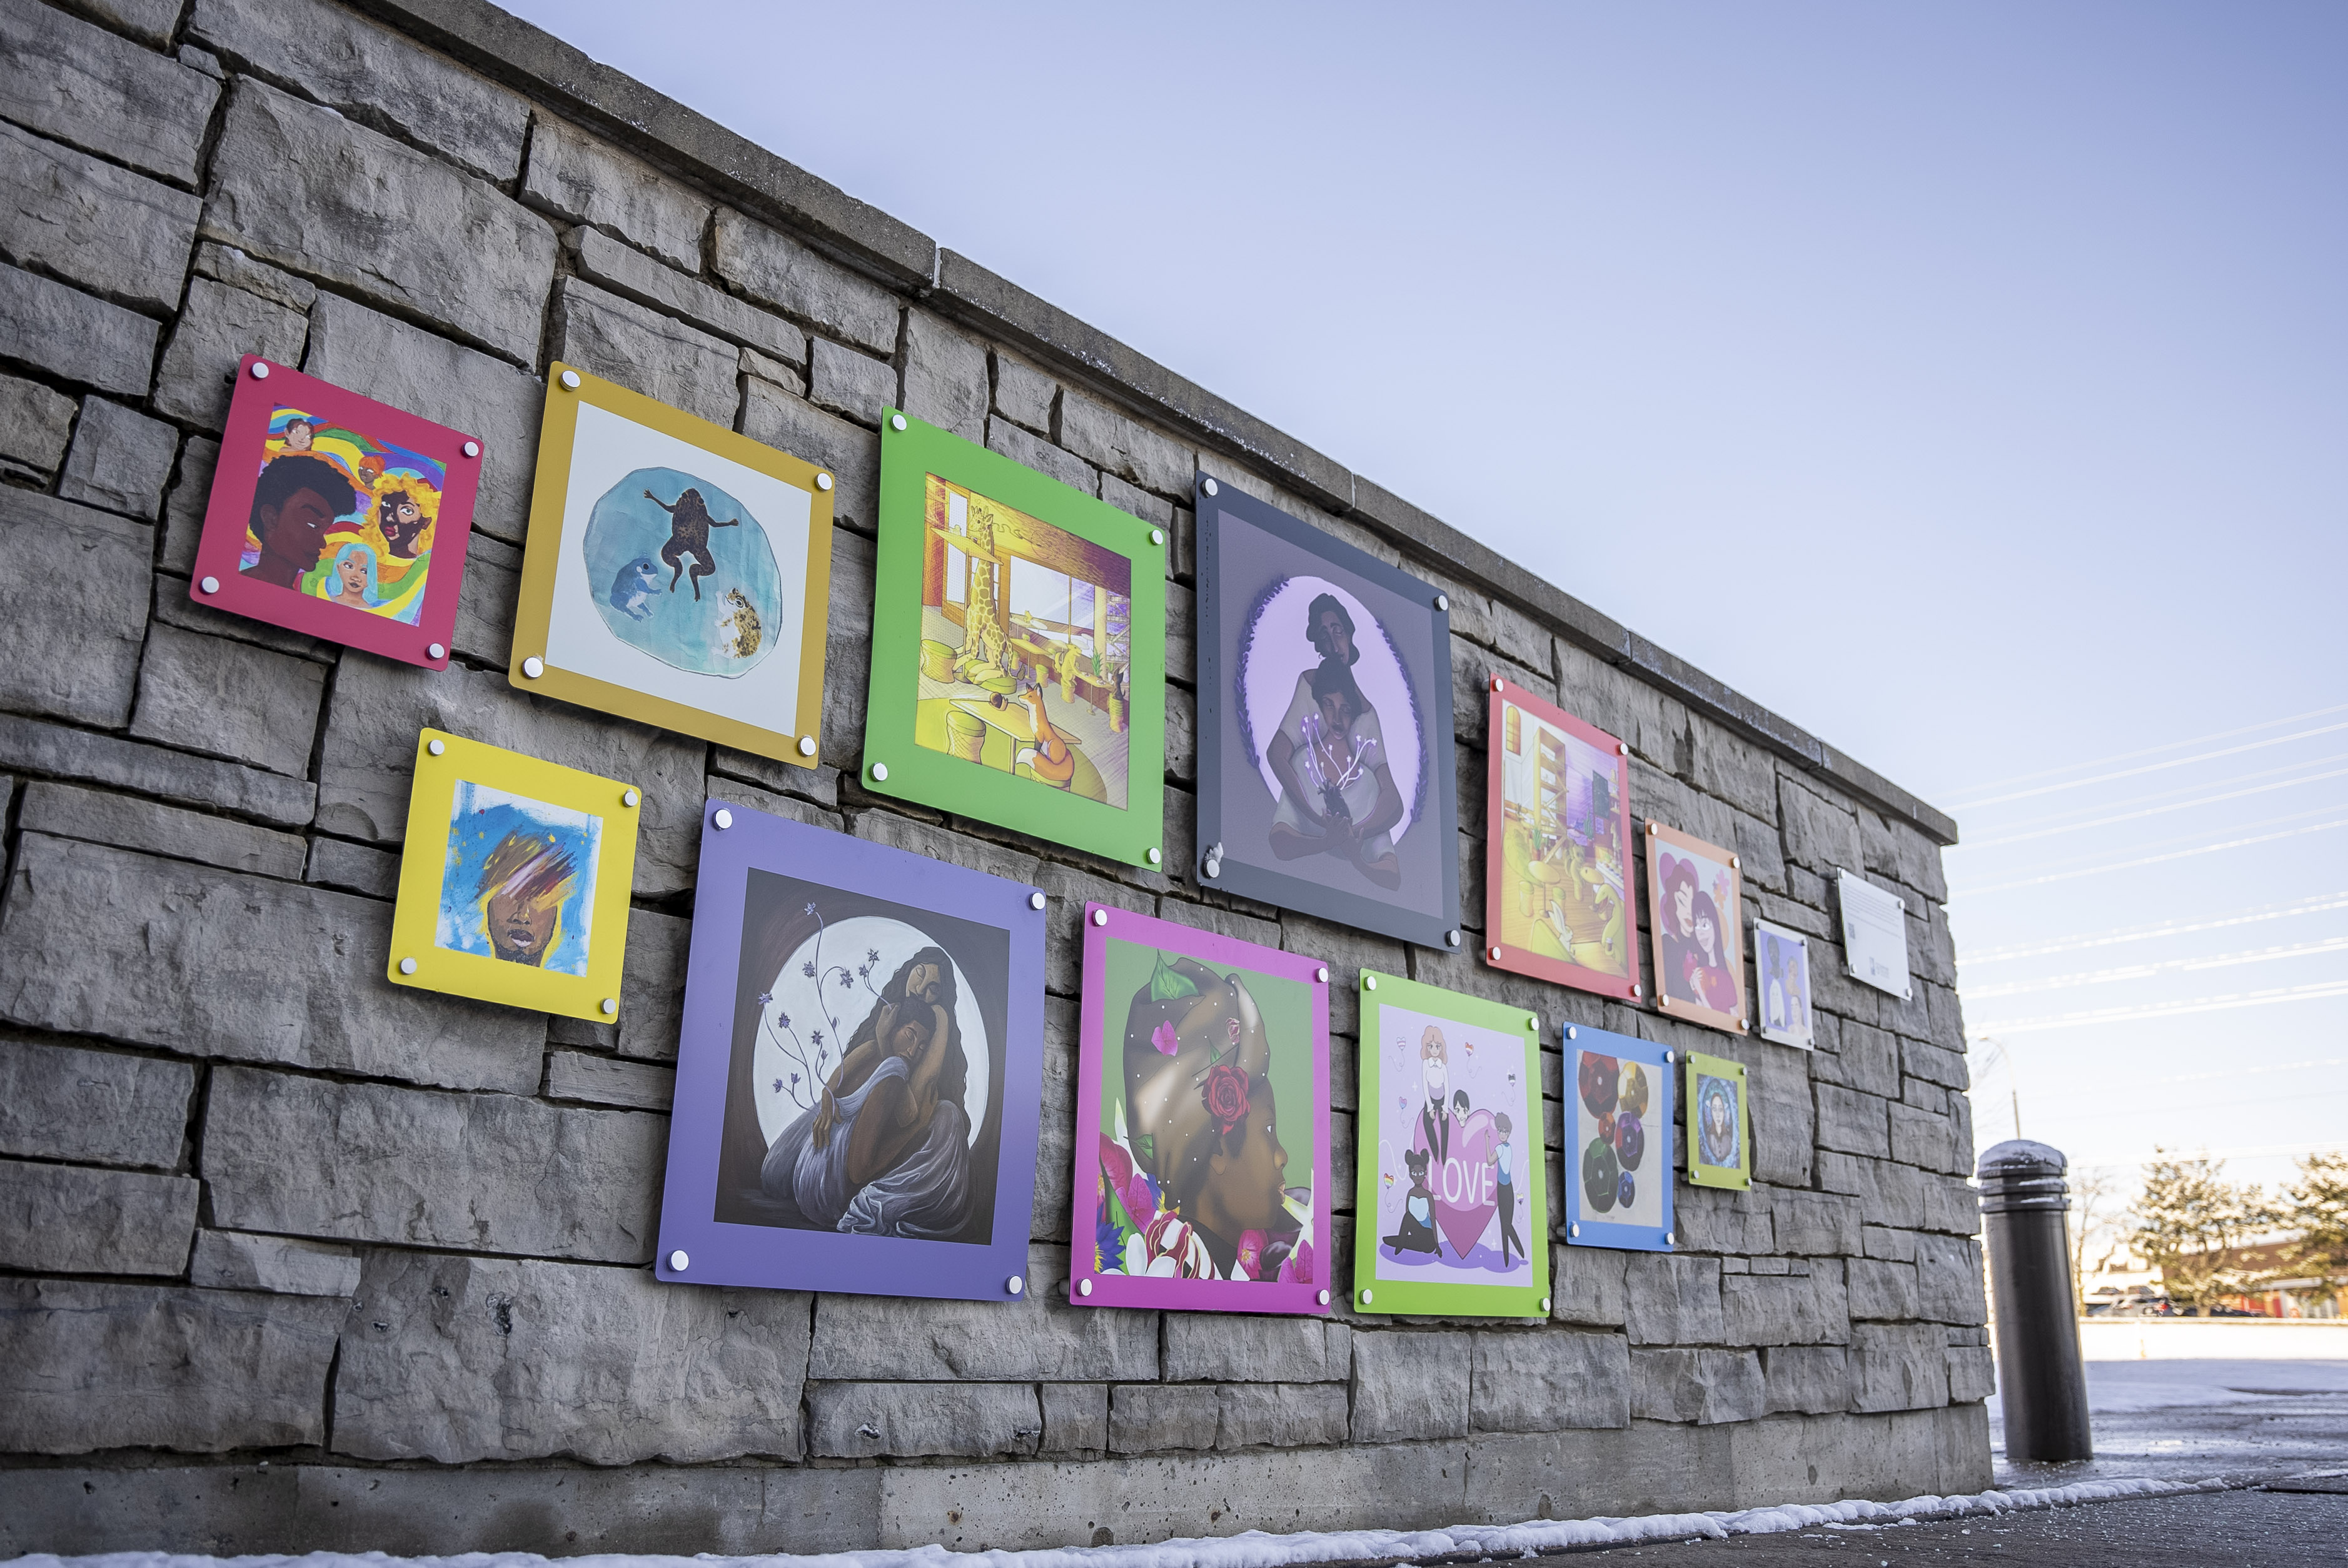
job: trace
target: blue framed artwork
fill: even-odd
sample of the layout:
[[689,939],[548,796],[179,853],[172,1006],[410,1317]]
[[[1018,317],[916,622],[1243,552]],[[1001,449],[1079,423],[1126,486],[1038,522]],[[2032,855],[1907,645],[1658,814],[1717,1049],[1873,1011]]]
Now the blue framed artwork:
[[1564,1075],[1572,1091],[1564,1159],[1568,1245],[1624,1250],[1672,1251],[1674,1243],[1673,1052],[1657,1045],[1591,1027],[1569,1026],[1566,1030]]

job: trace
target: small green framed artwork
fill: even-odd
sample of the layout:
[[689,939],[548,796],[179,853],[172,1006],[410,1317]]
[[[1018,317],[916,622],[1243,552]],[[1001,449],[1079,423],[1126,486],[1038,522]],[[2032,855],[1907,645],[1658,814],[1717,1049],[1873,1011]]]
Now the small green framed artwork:
[[1167,540],[1164,531],[1016,462],[892,409],[884,413],[873,634],[863,768],[867,788],[1128,863],[1161,865]]
[[1687,1143],[1690,1183],[1694,1185],[1738,1189],[1749,1189],[1751,1164],[1750,1117],[1746,1069],[1740,1062],[1691,1051],[1686,1060]]
[[391,982],[600,1022],[616,1016],[623,963],[641,795],[628,784],[427,728],[419,733],[388,965]]
[[1357,1183],[1354,1286],[1357,1309],[1383,1314],[1544,1318],[1549,1311],[1550,1278],[1538,1014],[1393,976],[1365,972],[1361,978]]

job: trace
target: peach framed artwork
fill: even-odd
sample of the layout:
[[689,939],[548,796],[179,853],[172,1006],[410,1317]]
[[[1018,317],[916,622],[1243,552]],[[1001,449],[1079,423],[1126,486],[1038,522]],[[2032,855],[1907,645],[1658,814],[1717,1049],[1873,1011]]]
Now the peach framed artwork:
[[1653,950],[1658,1006],[1667,1014],[1732,1033],[1745,1033],[1747,1026],[1742,938],[1741,862],[1737,855],[1651,819],[1646,825]]

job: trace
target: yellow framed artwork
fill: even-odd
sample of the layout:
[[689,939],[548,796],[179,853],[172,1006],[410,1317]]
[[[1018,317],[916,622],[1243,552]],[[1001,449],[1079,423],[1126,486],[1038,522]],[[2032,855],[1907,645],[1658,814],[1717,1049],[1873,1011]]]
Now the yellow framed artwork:
[[388,967],[392,982],[508,1005],[602,1021],[615,1018],[623,963],[641,796],[633,785],[427,728],[419,733]]
[[510,672],[514,687],[811,768],[819,753],[834,483],[829,472],[729,430],[559,362],[551,367]]

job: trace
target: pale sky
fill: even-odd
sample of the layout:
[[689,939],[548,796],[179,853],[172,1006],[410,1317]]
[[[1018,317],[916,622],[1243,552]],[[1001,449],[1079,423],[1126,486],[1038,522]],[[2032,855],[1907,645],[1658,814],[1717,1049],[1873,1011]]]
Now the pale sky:
[[[1948,856],[1969,1026],[2019,1023],[1975,1095],[1982,1146],[2021,1127],[2086,1163],[2134,1164],[2157,1143],[2230,1154],[2235,1174],[2273,1182],[2297,1150],[2348,1137],[2348,728],[2116,778],[2106,776],[2347,723],[2348,567],[2348,12],[2336,5],[1766,5],[1189,7],[670,5],[508,0],[512,9],[1045,297],[1474,535],[1958,816],[1969,845]],[[2224,999],[2208,1011],[2079,1024],[2070,1015]],[[2180,924],[2208,929],[2001,956]]]

